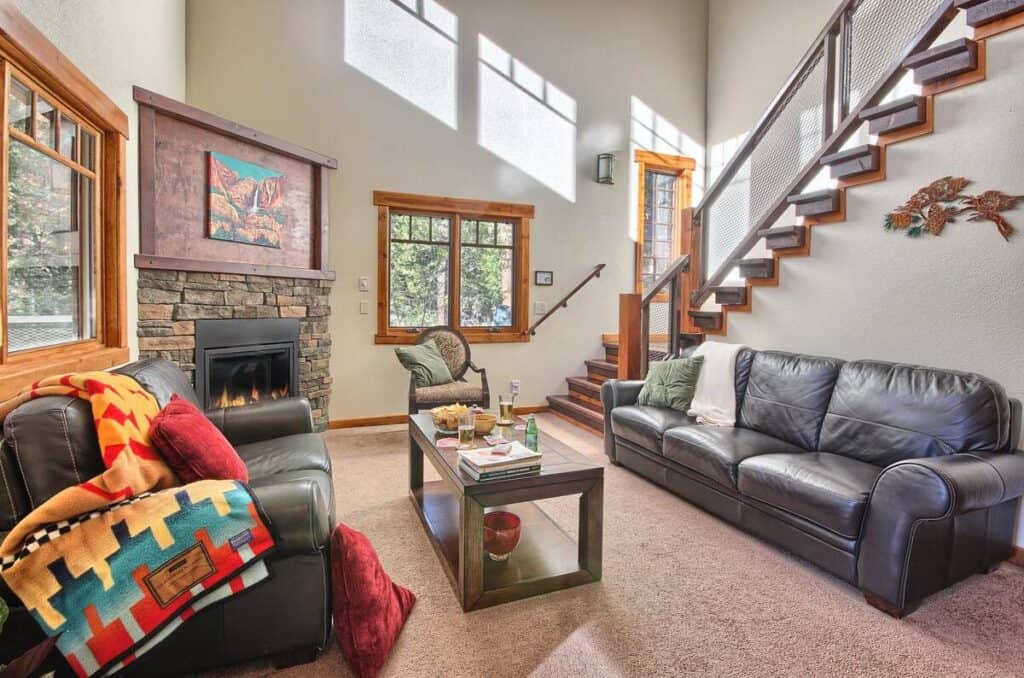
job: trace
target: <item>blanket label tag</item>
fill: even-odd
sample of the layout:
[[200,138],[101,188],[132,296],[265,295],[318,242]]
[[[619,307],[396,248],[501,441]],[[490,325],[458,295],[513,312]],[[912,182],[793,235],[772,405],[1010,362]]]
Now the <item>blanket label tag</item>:
[[200,542],[190,547],[168,561],[143,579],[160,606],[167,607],[179,596],[186,592],[215,572],[215,568],[204,544]]
[[233,536],[229,540],[229,544],[236,552],[242,547],[252,542],[253,538],[251,530],[248,528],[243,531]]

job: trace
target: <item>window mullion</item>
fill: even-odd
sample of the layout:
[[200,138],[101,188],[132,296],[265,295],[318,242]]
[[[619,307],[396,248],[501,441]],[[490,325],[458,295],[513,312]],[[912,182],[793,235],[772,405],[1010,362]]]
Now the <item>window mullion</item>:
[[8,362],[8,301],[7,297],[8,283],[7,260],[8,244],[8,169],[10,73],[9,62],[2,60],[2,76],[0,76],[0,100],[2,108],[0,119],[3,129],[0,139],[0,237],[3,241],[0,245],[0,364]]
[[452,215],[452,225],[450,237],[451,250],[449,272],[449,326],[461,330],[460,302],[461,296],[461,214],[456,213]]

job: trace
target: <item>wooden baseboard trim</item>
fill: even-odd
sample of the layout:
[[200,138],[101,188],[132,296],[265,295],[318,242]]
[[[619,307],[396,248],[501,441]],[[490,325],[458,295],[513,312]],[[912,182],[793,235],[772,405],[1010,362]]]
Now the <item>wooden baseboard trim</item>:
[[1011,555],[1007,560],[1012,564],[1024,568],[1024,548],[1018,546],[1014,546]]
[[[394,414],[388,415],[329,420],[329,429],[340,429],[388,425],[404,424],[408,422],[408,414]],[[546,412],[550,409],[548,405],[538,405],[534,406],[523,406],[514,408],[514,414],[530,414]]]

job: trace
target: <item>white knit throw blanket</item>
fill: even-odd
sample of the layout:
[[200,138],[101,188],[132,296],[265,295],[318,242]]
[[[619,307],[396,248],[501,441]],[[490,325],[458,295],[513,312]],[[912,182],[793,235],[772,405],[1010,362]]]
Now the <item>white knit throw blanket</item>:
[[698,423],[716,426],[734,426],[736,419],[735,369],[736,357],[744,345],[705,341],[696,350],[692,356],[703,356],[704,360],[699,374],[694,396],[688,414],[696,418]]

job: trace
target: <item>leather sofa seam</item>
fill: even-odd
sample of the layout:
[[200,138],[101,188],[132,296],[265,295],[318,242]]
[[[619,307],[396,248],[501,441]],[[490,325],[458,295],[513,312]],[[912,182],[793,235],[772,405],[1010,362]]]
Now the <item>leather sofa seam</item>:
[[[73,447],[70,440],[67,422],[67,409],[73,401],[69,401],[65,406],[61,408],[60,415],[62,430],[74,473],[79,485],[83,482],[75,460]],[[100,450],[101,454],[102,457],[102,450]]]
[[925,436],[937,442],[949,453],[947,455],[960,454],[949,442],[930,434],[915,430],[886,423],[871,421],[857,417],[840,414],[829,410],[825,414],[825,418],[834,417],[863,424],[909,433]]
[[13,443],[13,449],[22,477],[26,492],[31,508],[35,509],[36,505],[26,476],[24,466],[21,459],[17,438],[16,429],[16,416],[9,416],[10,424],[10,436]]
[[[13,500],[13,496],[6,474],[5,465],[1,459],[0,462],[0,478],[2,478],[9,503],[11,507],[12,515],[15,521],[21,520]],[[0,454],[3,454],[1,446],[0,448]]]

